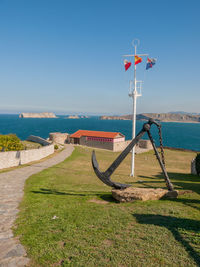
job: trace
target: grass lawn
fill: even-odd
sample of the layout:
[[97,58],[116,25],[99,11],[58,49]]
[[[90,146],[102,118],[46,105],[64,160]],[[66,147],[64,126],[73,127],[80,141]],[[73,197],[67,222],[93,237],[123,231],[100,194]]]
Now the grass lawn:
[[37,149],[41,147],[42,147],[42,145],[38,143],[30,141],[28,141],[24,140],[26,141],[21,141],[21,142],[24,146],[25,147],[27,148],[25,149]]
[[[15,233],[27,250],[28,256],[31,260],[31,266],[117,266],[122,267],[131,266],[200,266],[200,177],[190,174],[190,162],[196,153],[170,150],[165,151],[167,168],[169,176],[176,189],[180,190],[192,190],[193,192],[181,195],[177,199],[128,203],[118,203],[111,197],[111,188],[103,184],[94,174],[91,164],[91,148],[76,147],[71,157],[59,164],[30,177],[26,182],[24,198],[20,206],[20,213],[16,222]],[[130,154],[112,176],[112,180],[131,184],[138,187],[166,187],[160,169],[153,152],[136,155],[136,178],[130,177]],[[97,159],[101,170],[105,171],[119,153],[96,150]]]

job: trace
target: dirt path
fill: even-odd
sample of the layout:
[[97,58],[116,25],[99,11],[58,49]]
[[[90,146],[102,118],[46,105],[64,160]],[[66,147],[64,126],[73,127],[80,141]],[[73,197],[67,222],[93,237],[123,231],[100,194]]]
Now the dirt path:
[[43,162],[37,163],[29,166],[0,174],[0,267],[8,267],[25,266],[30,261],[26,256],[26,252],[22,245],[19,242],[18,238],[13,237],[13,233],[11,229],[16,218],[18,211],[18,206],[22,199],[25,180],[30,176],[52,166],[57,164],[61,162],[65,159],[70,156],[73,150],[74,149],[72,145],[66,145],[64,150],[55,156]]

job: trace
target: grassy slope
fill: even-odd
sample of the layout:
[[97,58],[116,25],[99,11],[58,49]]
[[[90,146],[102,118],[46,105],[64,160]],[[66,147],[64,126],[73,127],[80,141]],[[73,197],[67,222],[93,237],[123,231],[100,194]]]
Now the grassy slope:
[[24,140],[26,141],[21,141],[21,142],[26,148],[27,149],[37,149],[41,147],[42,147],[42,145],[38,143],[30,141],[28,141]]
[[[32,176],[26,181],[25,195],[20,207],[20,212],[15,233],[20,236],[20,240],[26,247],[33,266],[155,266],[196,266],[200,264],[200,178],[189,174],[190,170],[190,162],[195,153],[166,150],[166,157],[167,167],[171,180],[177,189],[192,189],[194,193],[179,196],[178,200],[167,200],[127,203],[120,204],[114,201],[111,196],[110,188],[100,182],[94,174],[91,165],[91,149],[79,147],[75,149],[73,155],[62,163]],[[146,187],[165,187],[160,171],[153,152],[136,155],[136,178],[130,178],[130,156],[126,159],[111,178],[116,181],[131,183],[135,186]],[[117,153],[107,152],[98,150],[97,155],[101,170],[105,170],[116,157]]]

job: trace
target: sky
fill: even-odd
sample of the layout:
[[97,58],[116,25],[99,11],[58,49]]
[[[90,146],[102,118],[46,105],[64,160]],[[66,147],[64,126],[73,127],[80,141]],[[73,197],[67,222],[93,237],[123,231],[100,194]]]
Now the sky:
[[137,65],[137,80],[143,80],[142,97],[137,98],[137,113],[182,111],[200,113],[200,74],[199,69],[200,55],[199,51],[200,43],[200,0],[136,0],[72,0],[0,0],[0,84],[1,96],[0,113],[40,112],[44,111],[53,112],[57,114],[79,114],[116,115],[132,113],[133,106],[132,99],[128,96],[129,90],[129,81],[134,78],[133,66],[125,73],[123,61],[125,54],[135,52],[131,42],[136,38],[140,40],[140,44],[137,48],[137,53],[144,53],[157,60],[156,65],[151,69],[145,71],[146,57],[143,58],[143,62]]

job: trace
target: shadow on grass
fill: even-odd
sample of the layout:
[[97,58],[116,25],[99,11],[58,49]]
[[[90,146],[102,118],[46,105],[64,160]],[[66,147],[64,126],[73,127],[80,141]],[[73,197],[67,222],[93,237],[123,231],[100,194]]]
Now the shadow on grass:
[[[198,194],[200,194],[200,177],[195,175],[179,173],[168,173],[169,176],[171,181],[174,186],[175,189],[179,190],[181,196],[181,192],[186,191],[186,193],[190,193],[194,192]],[[162,183],[164,182],[163,174],[161,172],[160,174],[155,176],[155,178],[144,176],[138,176],[141,178],[147,178],[151,180],[149,181],[142,181],[136,183],[141,184],[142,184],[142,186],[147,188],[157,187],[156,184]],[[198,210],[200,211],[200,200],[196,199],[183,198],[179,198],[177,199],[173,199],[174,202],[179,202],[185,205]],[[152,181],[152,179],[155,179],[155,181]],[[161,188],[165,188],[162,185]]]
[[99,197],[105,201],[112,203],[119,203],[119,201],[115,200],[112,196],[112,194],[100,194]]
[[[190,190],[199,194],[200,194],[200,177],[195,175],[180,173],[176,173],[168,172],[168,176],[169,176],[171,182],[173,183],[174,187],[177,187],[177,189]],[[150,181],[145,180],[140,182],[136,182],[142,184],[143,182],[146,187],[148,183],[150,188],[153,186],[151,184],[161,183],[165,182],[164,177],[162,173],[159,174],[154,177],[156,178],[154,178],[146,176],[137,176],[140,178],[144,178],[150,180]],[[154,179],[155,179],[155,181],[151,181]],[[158,179],[160,180],[157,180]]]
[[[200,242],[200,238],[199,234],[200,226],[200,222],[196,220],[186,219],[182,218],[178,218],[170,216],[157,215],[153,214],[133,214],[139,224],[150,224],[162,227],[166,227],[167,229],[171,231],[175,239],[182,244],[188,253],[194,260],[197,264],[197,266],[200,266],[200,252],[195,250],[195,248],[191,246],[192,239],[193,238],[196,231],[195,242],[197,245],[197,238],[198,240],[198,245]],[[180,234],[179,229],[182,229],[184,232],[184,236]],[[187,237],[185,231],[191,231],[187,233]],[[190,239],[189,242],[186,238]],[[189,233],[192,237],[190,238]]]
[[96,191],[80,191],[82,192],[74,191],[69,191],[61,192],[54,189],[50,189],[40,188],[41,189],[37,191],[35,190],[31,191],[32,193],[37,194],[43,194],[45,195],[50,194],[57,195],[74,196],[80,196],[84,197],[91,196],[96,196],[104,200],[105,201],[113,203],[118,203],[118,201],[117,201],[113,198],[112,197],[111,193],[104,193]]
[[[178,187],[184,190],[193,190],[191,191],[198,193],[196,194],[200,194],[200,177],[195,175],[180,173],[176,173],[168,172],[168,174],[173,185]],[[163,176],[160,174],[156,176],[156,178],[163,179]]]
[[198,210],[199,212],[200,210],[200,200],[194,199],[178,198],[177,199],[173,199],[174,202],[179,202],[185,205]]
[[[142,175],[137,176],[140,178],[150,179],[151,180],[155,180],[156,178]],[[164,176],[161,175],[163,179],[164,179]]]

